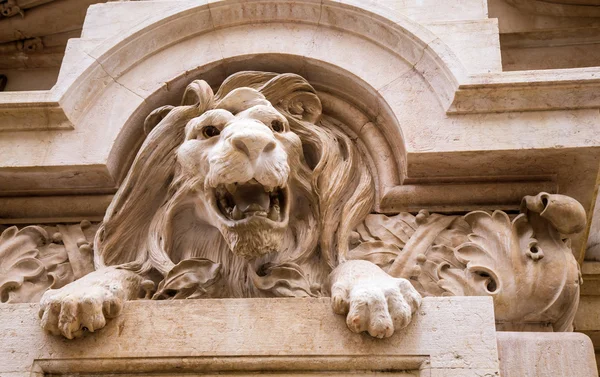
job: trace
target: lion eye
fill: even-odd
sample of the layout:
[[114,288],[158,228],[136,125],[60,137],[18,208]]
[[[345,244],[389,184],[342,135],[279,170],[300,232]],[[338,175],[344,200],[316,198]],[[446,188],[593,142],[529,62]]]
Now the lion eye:
[[202,135],[206,138],[210,138],[216,136],[217,136],[220,134],[220,130],[216,127],[212,126],[206,126],[202,128]]
[[273,120],[271,123],[271,127],[273,130],[274,131],[280,133],[284,131],[284,127],[283,123],[279,120]]

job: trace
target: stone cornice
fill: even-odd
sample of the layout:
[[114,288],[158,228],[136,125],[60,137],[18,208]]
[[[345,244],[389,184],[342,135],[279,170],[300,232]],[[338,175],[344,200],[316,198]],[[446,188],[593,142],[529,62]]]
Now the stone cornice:
[[471,76],[464,83],[460,83],[451,104],[447,109],[447,113],[456,114],[510,112],[579,109],[600,108],[600,68],[596,67],[586,68],[559,69],[536,71],[521,71],[505,72]]
[[600,17],[600,3],[596,0],[580,0],[576,1],[570,0],[555,0],[551,1],[535,0],[503,0],[511,5],[523,11],[530,13],[549,16],[578,17]]
[[[303,11],[273,20],[244,18],[243,23],[261,22],[312,23],[324,27],[344,27],[340,25],[329,24],[322,16],[323,7],[345,9],[355,14],[353,6],[361,6],[361,15],[392,29],[412,42],[414,46],[401,46],[397,52],[410,61],[410,54],[414,59],[414,68],[428,80],[448,114],[464,114],[600,108],[600,96],[595,95],[600,89],[600,67],[537,71],[506,72],[472,75],[467,74],[462,64],[448,47],[421,25],[380,5],[349,1],[318,4],[312,1],[304,1]],[[170,17],[158,16],[135,26],[119,36],[120,42],[115,42],[112,38],[89,50],[88,71],[98,64],[107,69],[107,73],[115,81],[124,72],[153,51],[136,50],[123,61],[121,50],[131,43],[141,44],[158,29],[166,27],[171,21],[200,12],[206,12],[211,24],[189,32],[200,33],[239,25],[242,20],[229,20],[229,27],[227,23],[217,24],[223,17],[218,12],[221,6],[227,6],[230,2],[211,2],[190,7],[187,1],[182,1],[178,8],[173,4]],[[69,128],[61,122],[46,124],[40,120],[48,117],[47,112],[50,107],[57,117],[72,119],[75,115],[69,107],[55,105],[57,101],[64,102],[77,89],[85,84],[85,75],[62,74],[56,86],[48,91],[17,93],[0,93],[0,132],[10,130],[31,131]],[[96,80],[87,88],[86,93],[96,93],[106,87],[104,82]],[[357,30],[351,30],[365,38],[377,40],[370,29]],[[15,118],[24,107],[29,109],[27,115],[21,114]],[[181,40],[186,37],[179,32],[176,39]],[[313,12],[313,16],[307,17],[309,10]],[[423,49],[420,53],[411,49]],[[114,59],[119,59],[116,67]]]
[[[555,70],[508,72],[471,76],[458,86],[446,110],[448,114],[477,114],[509,112],[567,110],[582,109],[600,109],[600,73],[600,68],[593,67]],[[8,92],[0,93],[0,132],[17,131],[60,130],[73,128],[63,108],[58,101],[50,98],[61,98],[54,89],[46,91],[26,92]],[[58,122],[54,119],[64,119]]]

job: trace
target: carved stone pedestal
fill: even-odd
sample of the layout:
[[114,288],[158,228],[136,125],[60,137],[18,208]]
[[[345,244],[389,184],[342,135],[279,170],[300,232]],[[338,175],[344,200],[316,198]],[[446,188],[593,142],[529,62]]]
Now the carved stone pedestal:
[[[498,376],[501,370],[504,376],[596,376],[592,345],[588,339],[578,334],[496,333],[492,302],[489,297],[455,297],[451,298],[426,298],[411,324],[388,339],[374,339],[365,334],[357,335],[347,330],[344,317],[331,314],[329,299],[250,299],[151,301],[128,302],[122,315],[96,333],[72,341],[46,334],[42,331],[36,318],[38,304],[17,304],[0,307],[0,375],[4,377],[89,375],[104,376],[116,374],[128,376],[232,375],[259,373],[280,376],[296,373],[302,376],[351,374],[367,376],[382,372],[395,376]],[[544,362],[534,357],[542,348],[546,350]],[[500,366],[498,360],[498,348],[500,352]]]

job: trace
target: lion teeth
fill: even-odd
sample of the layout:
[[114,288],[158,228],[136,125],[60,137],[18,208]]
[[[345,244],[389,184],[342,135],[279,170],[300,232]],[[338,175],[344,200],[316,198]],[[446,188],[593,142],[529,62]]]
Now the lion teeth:
[[263,217],[276,222],[281,221],[281,201],[286,202],[285,192],[280,186],[274,186],[262,185],[255,178],[243,183],[236,182],[232,183],[223,183],[214,188],[217,208],[228,220],[238,221],[255,217]]
[[221,197],[219,200],[219,203],[223,209],[228,209],[229,207],[227,201],[225,197]]
[[267,212],[265,211],[255,211],[246,213],[245,214],[246,217],[252,216],[267,217]]
[[244,217],[243,212],[237,207],[239,206],[235,206],[231,214],[231,218],[234,220],[240,220]]
[[237,183],[230,183],[232,184],[227,184],[226,187],[227,191],[231,194],[235,194],[235,193],[237,190]]
[[279,221],[280,215],[280,209],[279,205],[272,205],[268,215],[268,218],[273,221]]

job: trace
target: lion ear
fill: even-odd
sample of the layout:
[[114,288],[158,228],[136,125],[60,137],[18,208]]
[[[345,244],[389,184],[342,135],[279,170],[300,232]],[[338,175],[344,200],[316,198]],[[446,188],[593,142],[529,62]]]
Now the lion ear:
[[181,105],[186,106],[197,106],[201,113],[205,111],[210,107],[212,103],[214,98],[214,94],[211,88],[206,81],[202,80],[195,80],[188,85],[184,93]]
[[308,92],[293,92],[281,99],[279,106],[289,113],[295,118],[311,123],[317,123],[322,114],[322,105],[320,99],[316,94]]
[[165,118],[174,107],[175,106],[166,105],[168,106],[163,106],[156,109],[149,114],[146,118],[144,122],[144,133],[148,134]]

